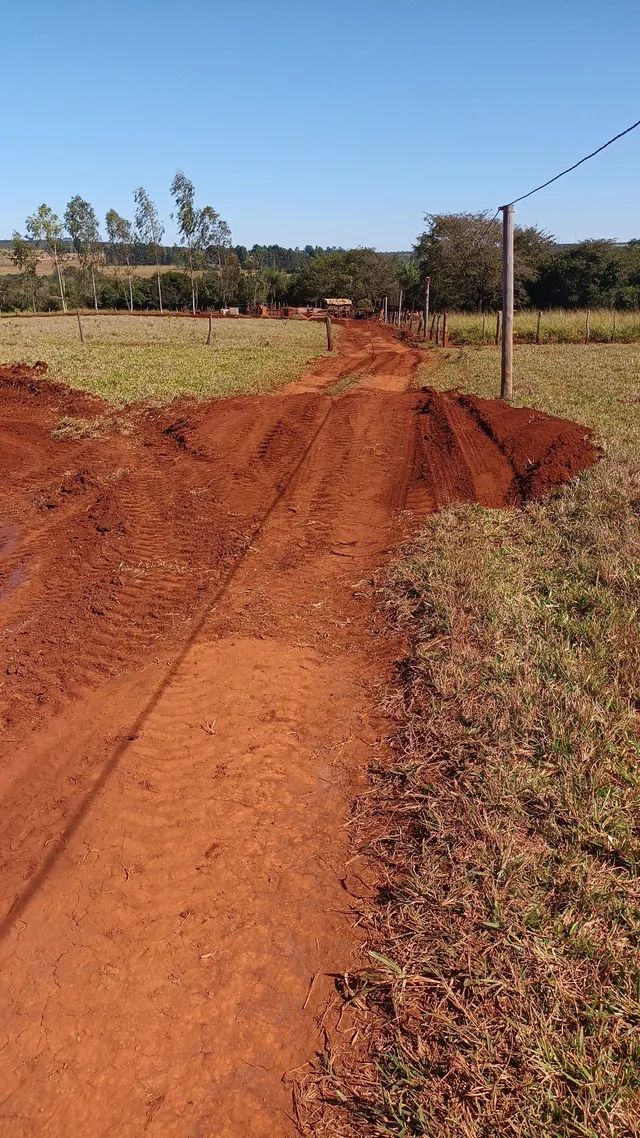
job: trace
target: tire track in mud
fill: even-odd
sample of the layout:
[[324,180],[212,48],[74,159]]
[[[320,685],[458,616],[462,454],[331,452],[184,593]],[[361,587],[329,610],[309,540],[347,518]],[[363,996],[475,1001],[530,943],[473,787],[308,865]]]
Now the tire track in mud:
[[[332,409],[331,401],[325,400],[320,417],[294,468],[276,491],[275,496],[231,560],[213,593],[203,604],[195,624],[181,641],[176,653],[161,673],[160,680],[154,679],[150,693],[144,698],[141,709],[129,723],[124,723],[119,729],[120,741],[106,758],[99,777],[94,781],[88,794],[74,810],[69,810],[68,799],[61,800],[62,812],[54,820],[58,830],[64,826],[64,835],[55,841],[56,830],[49,817],[44,848],[52,847],[36,873],[31,862],[27,888],[15,898],[9,910],[0,921],[0,938],[16,919],[46,876],[68,837],[84,817],[96,795],[114,771],[131,741],[136,738],[142,729],[146,718],[154,709],[165,689],[169,685],[201,631],[210,612],[224,596],[252,545],[298,473],[326,422]],[[11,822],[5,831],[5,845],[10,847],[11,870],[14,878],[24,871],[24,862],[31,860],[27,852],[32,838],[30,820],[36,810],[43,788],[36,787],[34,793],[30,792],[24,807],[24,787],[18,784],[15,802],[9,792],[3,799]],[[49,752],[55,764],[48,773],[47,785],[62,773],[57,761],[60,743],[51,749],[45,741],[45,753]],[[90,669],[94,651],[98,662],[109,644],[104,642],[96,647],[91,645],[86,671]],[[90,733],[82,749],[97,745]],[[48,765],[42,755],[38,764],[39,770]],[[255,441],[250,439],[248,446],[254,450]],[[26,822],[29,827],[26,832],[20,829]],[[64,769],[68,769],[69,761],[65,756]],[[117,640],[118,629],[113,629],[113,637]],[[27,767],[33,766],[25,755]],[[20,857],[20,850],[24,845],[25,853]],[[144,547],[149,551],[151,547],[149,543]],[[78,775],[72,773],[74,782]],[[99,663],[96,670],[100,674]]]
[[[225,613],[210,615],[159,694],[120,751],[90,815],[68,829],[24,899],[65,918],[30,929],[28,906],[12,953],[14,987],[23,991],[36,958],[40,973],[53,977],[40,1014],[52,1051],[69,1049],[80,1017],[83,1027],[83,1060],[73,1066],[73,1083],[63,1104],[52,1101],[50,1064],[43,1060],[30,1083],[30,1105],[43,1094],[54,1134],[71,1124],[92,1135],[105,1115],[105,1101],[88,1099],[85,1080],[96,1066],[114,1075],[106,1099],[122,1094],[125,1074],[114,1060],[126,1042],[150,1017],[171,1048],[171,1101],[163,1099],[162,1133],[180,1133],[186,1109],[214,1112],[209,1051],[195,1063],[203,1028],[202,959],[218,961],[217,1038],[215,1092],[221,1103],[220,1135],[242,1133],[250,1116],[254,1135],[270,1135],[288,1099],[272,1072],[289,1069],[314,1048],[315,1032],[312,1009],[300,1016],[310,976],[340,967],[336,945],[347,936],[339,874],[325,861],[336,854],[335,818],[346,815],[342,773],[329,760],[349,749],[367,711],[351,656],[350,615],[342,617],[325,584],[348,583],[355,565],[369,564],[371,549],[384,540],[402,489],[388,490],[386,464],[395,456],[403,488],[406,417],[387,399],[383,415],[364,396],[329,405],[309,447],[260,528],[262,539],[239,560],[213,604],[225,597]],[[166,971],[168,942],[197,990],[192,1024],[183,993],[161,982],[162,1010],[156,1008],[157,970],[151,988],[135,970],[141,950],[145,972],[159,942],[162,965]],[[109,1035],[96,1008],[95,959],[109,960],[109,976],[126,974]],[[227,843],[240,853],[215,864],[216,911],[225,915],[224,941],[206,909],[213,905],[206,861]],[[156,1085],[162,1065],[157,1056],[138,1059],[128,1101],[136,1103],[136,1087]],[[229,718],[219,729],[220,698],[211,720],[211,692],[231,683]],[[377,481],[353,442],[365,440],[380,463]],[[252,980],[256,987],[245,1036],[238,1026]],[[217,733],[229,740],[213,772],[206,748],[220,745]],[[312,560],[320,570],[320,592],[309,595],[314,576],[300,570]],[[116,930],[127,929],[124,957],[113,948]],[[360,492],[369,515],[354,529]],[[232,784],[222,799],[212,788],[212,779]],[[140,1101],[129,1132],[138,1133],[144,1104]],[[252,1079],[238,1081],[238,1062],[249,1065]],[[76,1028],[70,1029],[64,1012],[71,997]],[[246,681],[252,711],[247,714],[241,700]],[[238,848],[238,813],[246,818]],[[328,421],[332,435],[322,446]],[[346,649],[346,664],[334,658]],[[301,1021],[290,1031],[293,1014]]]
[[[385,730],[373,711],[372,690],[387,665],[387,648],[370,639],[362,583],[408,524],[402,508],[421,514],[445,501],[477,499],[503,505],[512,492],[514,460],[506,457],[524,430],[530,457],[538,429],[547,443],[559,433],[529,413],[491,419],[491,437],[459,395],[384,391],[390,359],[383,359],[381,390],[358,389],[334,400],[321,393],[225,401],[140,425],[152,453],[141,474],[159,488],[179,479],[213,528],[230,527],[230,544],[187,542],[191,557],[226,549],[196,614],[182,602],[183,638],[162,643],[162,657],[99,687],[33,735],[4,772],[4,896],[16,898],[0,944],[8,1037],[0,1058],[0,1115],[7,1138],[61,1138],[72,1131],[94,1138],[107,1134],[237,1138],[294,1134],[286,1077],[315,1052],[333,974],[347,968],[358,943],[348,915],[349,893],[362,891],[362,864],[350,856],[347,833],[349,805]],[[157,556],[159,516],[174,556],[182,530],[157,511],[147,521],[142,500],[131,504],[133,529],[145,533],[140,546]],[[142,605],[136,582],[126,594],[130,620],[138,620],[156,578],[148,578]],[[94,658],[117,650],[121,637],[117,627],[90,651]],[[160,598],[158,631],[171,618]],[[192,513],[184,510],[185,536]]]

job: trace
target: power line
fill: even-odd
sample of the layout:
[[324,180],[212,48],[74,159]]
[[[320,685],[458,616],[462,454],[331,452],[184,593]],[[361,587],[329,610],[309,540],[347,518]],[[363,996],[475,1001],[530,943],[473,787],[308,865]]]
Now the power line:
[[513,205],[529,197],[548,186],[598,154],[618,140],[640,126],[640,119],[630,126],[606,142],[595,150],[547,181],[538,186],[507,204]]

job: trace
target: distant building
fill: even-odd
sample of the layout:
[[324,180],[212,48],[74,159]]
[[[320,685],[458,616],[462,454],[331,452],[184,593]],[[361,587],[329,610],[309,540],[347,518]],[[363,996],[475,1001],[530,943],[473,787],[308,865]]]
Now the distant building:
[[330,315],[341,316],[348,316],[352,315],[353,305],[351,300],[347,298],[323,298],[322,302],[322,306]]

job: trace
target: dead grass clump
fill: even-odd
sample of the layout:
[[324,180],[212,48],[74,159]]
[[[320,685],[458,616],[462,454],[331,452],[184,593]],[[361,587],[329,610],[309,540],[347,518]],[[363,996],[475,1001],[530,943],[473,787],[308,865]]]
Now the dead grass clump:
[[130,418],[123,414],[103,414],[90,419],[81,417],[67,416],[62,417],[51,432],[53,438],[64,440],[78,440],[88,438],[97,438],[107,435],[117,434],[127,436],[133,433],[134,428]]
[[315,1113],[312,1133],[483,1138],[506,1135],[600,1138],[640,1134],[640,820],[637,703],[640,639],[637,626],[640,574],[640,474],[607,462],[551,501],[517,513],[456,506],[431,519],[422,536],[378,584],[390,622],[412,638],[386,709],[397,722],[395,765],[373,773],[373,789],[359,804],[362,844],[380,868],[378,905],[362,916],[372,966],[344,978],[342,995],[355,1017],[351,1048],[332,1059],[327,1052],[308,1098],[324,1102],[322,1117]]
[[64,416],[58,422],[51,432],[53,438],[66,440],[98,437],[102,432],[99,419],[89,419],[80,417]]

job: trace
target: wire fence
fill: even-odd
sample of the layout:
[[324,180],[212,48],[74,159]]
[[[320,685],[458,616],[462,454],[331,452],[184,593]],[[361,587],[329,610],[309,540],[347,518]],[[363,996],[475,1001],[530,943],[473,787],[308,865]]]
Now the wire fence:
[[[640,344],[640,310],[594,309],[558,309],[540,310],[526,309],[516,312],[514,322],[514,339],[516,343],[538,344],[571,343],[595,344],[604,343]],[[432,312],[426,339],[432,346],[466,346],[499,345],[501,337],[501,311],[474,312]],[[406,338],[424,340],[421,313],[408,311],[400,315],[399,331]],[[398,325],[398,315],[396,310],[389,312],[389,322]]]

